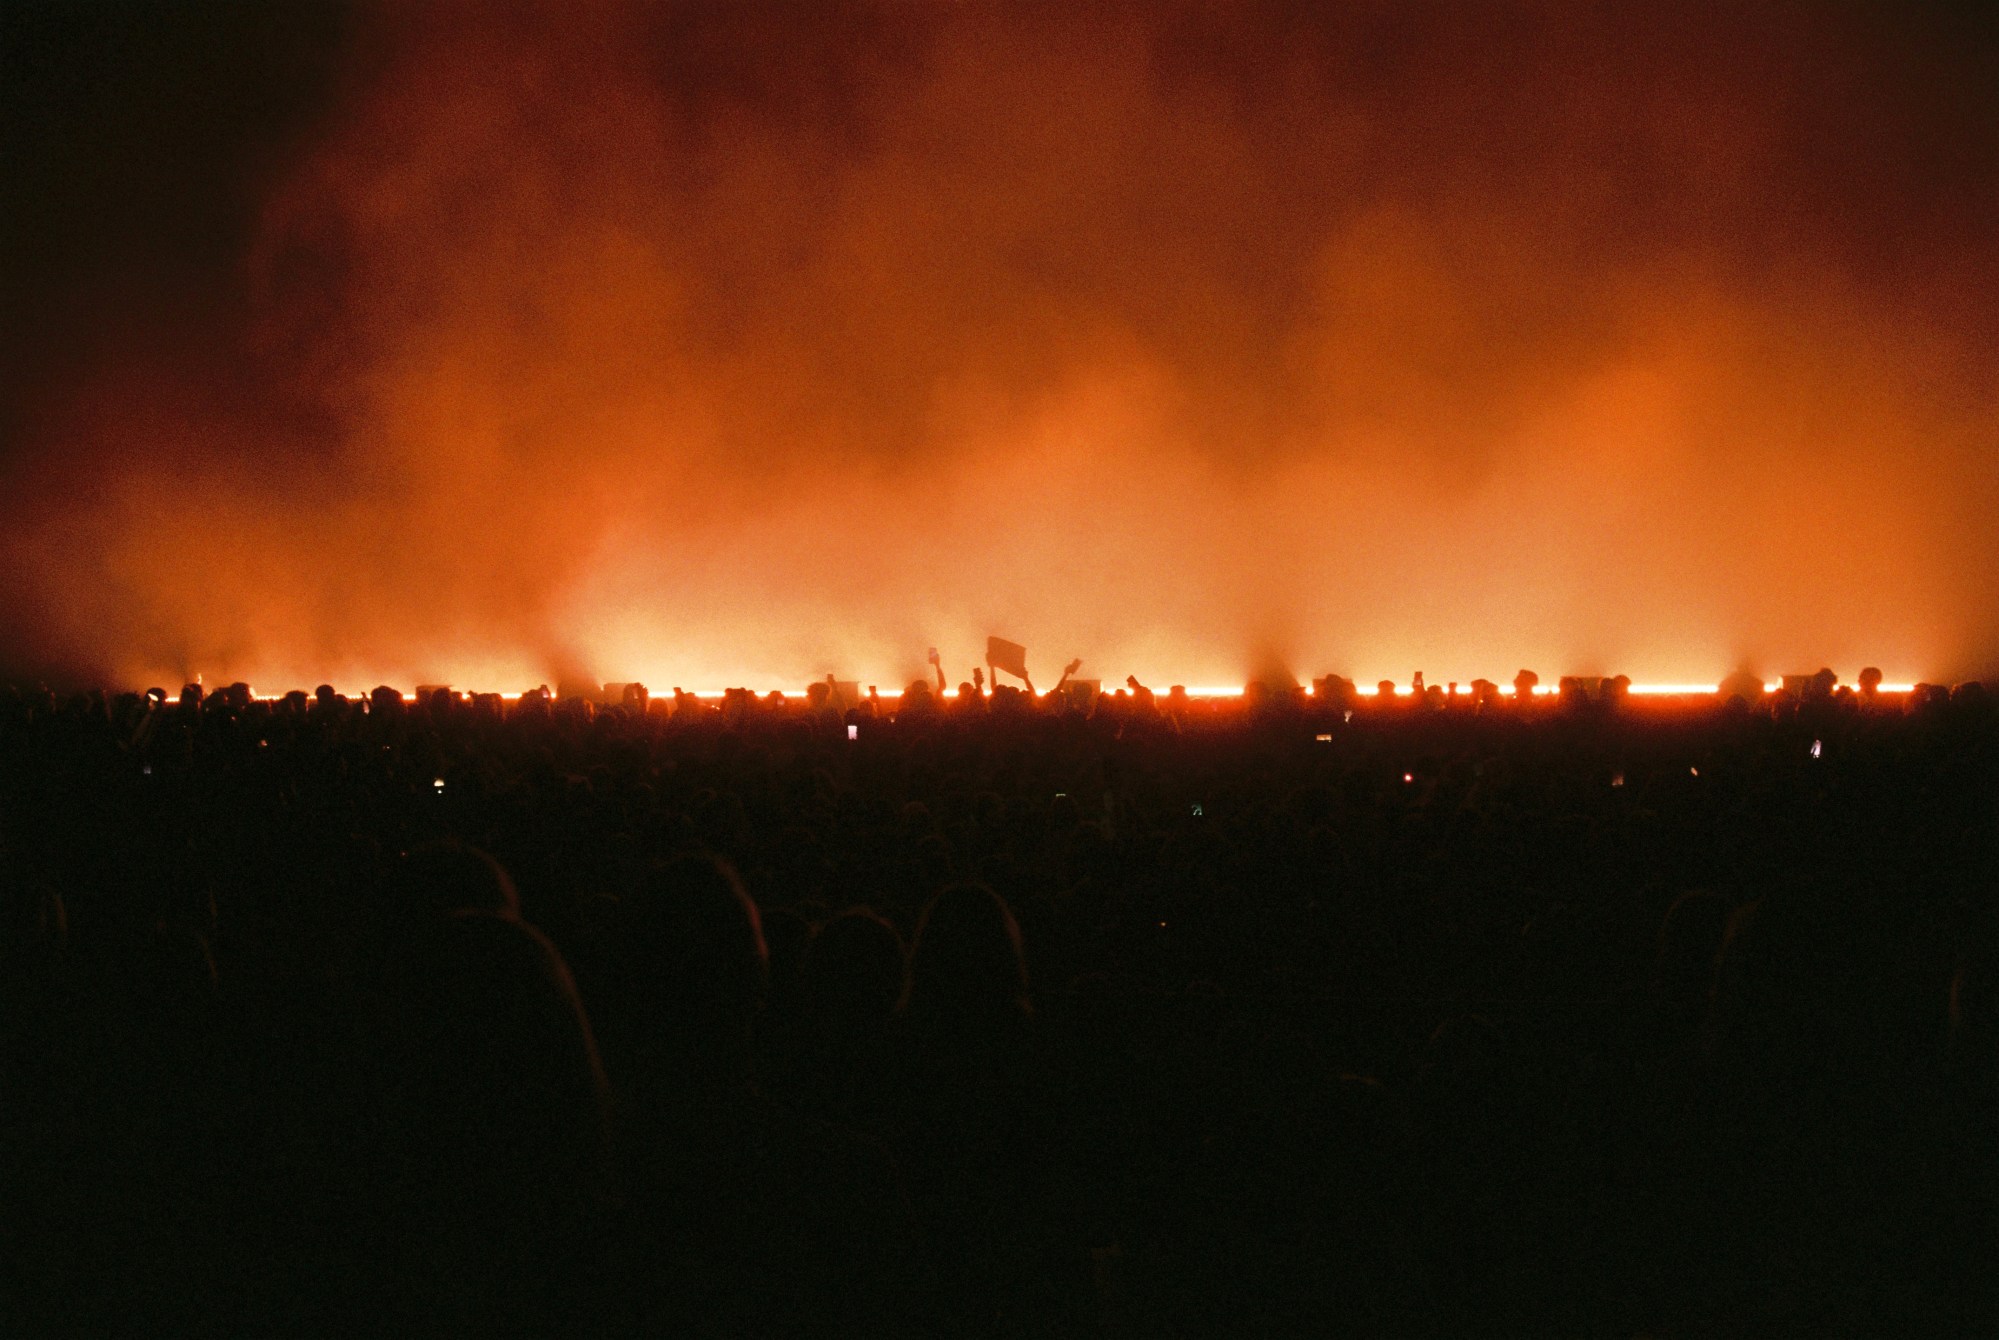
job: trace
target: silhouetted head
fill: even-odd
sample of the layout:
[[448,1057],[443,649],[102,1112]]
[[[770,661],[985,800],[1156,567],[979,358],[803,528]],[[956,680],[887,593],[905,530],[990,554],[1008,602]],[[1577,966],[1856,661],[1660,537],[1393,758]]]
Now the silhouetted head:
[[615,929],[625,1045],[672,1069],[717,1079],[746,1065],[752,1024],[768,988],[768,956],[758,913],[731,867],[714,857],[687,854],[651,869],[621,906]]
[[1931,715],[1948,705],[1949,699],[1949,688],[1941,684],[1922,682],[1915,685],[1905,701],[1904,712],[1914,715]]
[[956,865],[956,857],[951,841],[933,829],[915,840],[912,853],[921,888],[926,892],[940,887],[952,878]]
[[1717,894],[1706,890],[1693,890],[1678,897],[1663,918],[1657,941],[1653,972],[1653,988],[1657,998],[1683,1004],[1705,996],[1711,983],[1716,959],[1727,925],[1729,908]]
[[1842,1015],[1829,1007],[1837,996],[1859,990],[1848,970],[1854,965],[1837,954],[1843,932],[1825,921],[1825,909],[1802,907],[1797,901],[1764,896],[1735,908],[1728,916],[1716,965],[1706,1027],[1706,1044],[1713,1055],[1732,1064],[1789,1067],[1832,1064],[1836,1052],[1824,1028]]
[[1735,698],[1752,707],[1759,705],[1764,695],[1765,682],[1751,671],[1744,669],[1735,672],[1724,678],[1718,686],[1718,696],[1725,702],[1731,698]]
[[411,934],[395,951],[387,996],[402,1045],[392,1077],[407,1088],[408,1120],[426,1120],[465,1133],[476,1127],[495,1145],[518,1146],[520,1132],[507,1130],[508,1123],[550,1122],[595,1138],[602,1094],[594,1041],[561,955],[539,931],[514,919],[480,910],[446,916]]
[[453,839],[425,843],[410,850],[402,861],[397,882],[399,910],[405,913],[446,915],[462,911],[481,912],[515,918],[519,917],[519,900],[515,885],[505,869],[488,853]]
[[937,1020],[970,1022],[1005,1015],[1025,1015],[1031,1011],[1019,926],[1003,899],[981,883],[965,882],[949,886],[932,899],[920,916],[911,957],[910,1012]]
[[0,970],[11,978],[41,972],[61,960],[68,946],[68,919],[64,901],[55,890],[19,878],[17,872],[0,863]]
[[769,994],[774,1005],[781,994],[788,1000],[794,999],[804,960],[813,936],[813,922],[797,908],[782,906],[759,912],[759,924],[765,941]]
[[491,1333],[495,1326],[521,1324],[516,1310],[549,1304],[556,1260],[586,1248],[581,1230],[608,1174],[607,1092],[590,1028],[563,960],[539,931],[508,917],[470,911],[418,927],[395,947],[377,1004],[382,1028],[372,1044],[368,1130],[376,1132],[370,1181],[360,1192],[381,1195],[383,1263],[400,1272],[389,1284],[396,1301],[380,1305],[400,1323]]
[[1990,944],[1973,943],[1960,953],[1946,992],[1946,1056],[1952,1067],[1989,1085],[1999,1078],[1999,988],[1999,974],[1994,973],[1994,953]]
[[837,1025],[860,1026],[885,1023],[901,1004],[906,990],[907,970],[905,948],[899,935],[887,921],[867,909],[856,908],[827,921],[815,934],[805,959],[805,994],[812,1016]]

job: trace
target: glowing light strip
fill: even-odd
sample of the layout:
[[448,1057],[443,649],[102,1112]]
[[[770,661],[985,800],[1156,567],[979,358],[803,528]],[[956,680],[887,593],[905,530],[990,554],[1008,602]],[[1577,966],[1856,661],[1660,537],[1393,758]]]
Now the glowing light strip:
[[[1716,695],[1721,691],[1718,684],[1657,683],[1628,685],[1626,691],[1633,696],[1687,697]],[[1246,694],[1246,686],[1202,685],[1182,687],[1187,697],[1207,699],[1239,698]],[[1916,681],[1880,683],[1877,691],[1883,694],[1906,694],[1915,691]],[[737,689],[699,689],[690,695],[701,700],[720,701]],[[1537,698],[1559,694],[1559,684],[1538,684],[1531,690]],[[1353,691],[1357,697],[1377,697],[1380,690],[1373,684],[1356,684]],[[810,696],[806,690],[776,689],[787,701],[804,700]],[[280,702],[287,694],[261,694],[252,689],[248,695],[255,701]],[[882,699],[900,699],[905,692],[900,688],[879,689],[875,695]],[[1411,697],[1415,691],[1410,685],[1396,684],[1392,690],[1396,697]],[[494,695],[508,702],[518,701],[528,694],[513,690]],[[942,691],[931,690],[933,697],[958,698],[958,689],[948,688]],[[1515,696],[1513,685],[1498,685],[1495,692],[1505,697]],[[460,697],[487,696],[481,691],[452,689]],[[1773,694],[1781,690],[1781,682],[1765,683],[1764,694]],[[1472,690],[1462,681],[1457,686],[1458,696],[1468,698]],[[671,699],[671,692],[651,691],[650,699]],[[753,697],[765,700],[773,690],[751,690]],[[366,698],[373,689],[344,695],[351,699]],[[1167,696],[1164,688],[1148,685],[1159,699]],[[414,690],[397,690],[406,699],[414,698]],[[1300,690],[1309,697],[1315,693],[1309,684]],[[551,688],[547,694],[552,700],[561,696]],[[1446,689],[1446,684],[1430,684],[1426,688]],[[166,701],[175,701],[179,694],[169,692]],[[1106,694],[1127,690],[1104,687]],[[211,696],[218,690],[205,688],[205,693]],[[1857,690],[1857,685],[1838,685]]]

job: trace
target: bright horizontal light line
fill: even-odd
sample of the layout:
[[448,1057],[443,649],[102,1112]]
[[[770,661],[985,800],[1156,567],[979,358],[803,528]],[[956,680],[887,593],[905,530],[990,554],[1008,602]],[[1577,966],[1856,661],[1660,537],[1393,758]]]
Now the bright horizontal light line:
[[[1647,696],[1711,696],[1720,692],[1720,686],[1712,683],[1644,683],[1627,685],[1628,694]],[[732,692],[747,691],[760,700],[777,691],[786,700],[806,700],[810,695],[805,689],[770,690],[700,689],[691,691],[693,697],[705,700],[723,700]],[[1232,698],[1245,696],[1246,686],[1214,685],[1191,685],[1180,687],[1189,698]],[[1916,682],[1881,682],[1877,691],[1887,694],[1913,693]],[[1352,692],[1359,697],[1377,697],[1380,689],[1374,684],[1356,684]],[[1533,687],[1534,696],[1554,696],[1560,693],[1559,684],[1543,684]],[[884,699],[901,699],[904,689],[880,688],[872,696]],[[278,701],[287,695],[252,692],[249,697],[259,701]],[[1396,684],[1392,691],[1398,697],[1410,697],[1416,692],[1410,685]],[[517,701],[527,695],[517,690],[492,694],[506,701]],[[930,691],[934,697],[955,698],[960,695],[956,687]],[[1513,685],[1497,685],[1494,691],[1508,697],[1516,695]],[[1780,682],[1766,682],[1763,692],[1770,695],[1781,690]],[[453,689],[458,696],[487,696],[479,690]],[[1470,685],[1461,682],[1456,686],[1459,697],[1470,697]],[[649,691],[649,697],[656,700],[672,697],[669,691]],[[345,695],[351,698],[364,698],[373,692],[373,687]],[[395,690],[407,699],[414,696],[413,690]],[[1316,691],[1309,685],[1300,690],[1309,697]],[[1126,692],[1106,685],[1103,692]],[[551,699],[560,696],[551,689],[546,691]],[[1155,694],[1163,697],[1163,690],[1153,686]],[[1444,683],[1425,686],[1442,690]]]
[[[692,696],[703,699],[722,699],[735,690],[696,690]],[[774,690],[787,699],[805,699],[808,695],[804,690]],[[758,699],[766,698],[772,690],[750,691]],[[652,694],[651,697],[660,697],[668,695]]]

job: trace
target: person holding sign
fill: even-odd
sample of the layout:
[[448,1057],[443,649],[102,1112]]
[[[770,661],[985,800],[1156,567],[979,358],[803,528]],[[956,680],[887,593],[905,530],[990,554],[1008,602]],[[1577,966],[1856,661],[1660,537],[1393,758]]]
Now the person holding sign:
[[1031,698],[1036,693],[1026,667],[1024,646],[993,636],[989,636],[986,655],[987,668],[993,672],[1002,671],[1019,678],[1025,683],[1027,693]]

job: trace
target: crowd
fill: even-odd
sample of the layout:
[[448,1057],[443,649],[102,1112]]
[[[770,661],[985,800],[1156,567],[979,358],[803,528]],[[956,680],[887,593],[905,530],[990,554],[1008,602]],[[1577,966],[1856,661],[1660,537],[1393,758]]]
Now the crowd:
[[1999,715],[1976,685],[1893,697],[1817,681],[1701,704],[1628,701],[1614,680],[1540,698],[1480,690],[1365,697],[1335,680],[1214,702],[1154,691],[860,695],[829,683],[805,698],[399,694],[0,695],[0,1334],[1399,1335],[1981,1334],[1999,1327],[1999,1067],[1994,902],[1999,883]]

